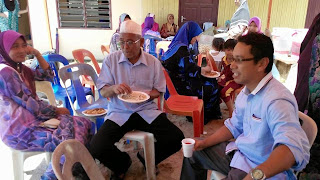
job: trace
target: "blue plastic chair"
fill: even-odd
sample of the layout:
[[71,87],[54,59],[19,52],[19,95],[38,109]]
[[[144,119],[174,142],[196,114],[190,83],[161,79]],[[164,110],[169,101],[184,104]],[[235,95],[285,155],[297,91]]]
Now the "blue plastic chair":
[[[58,68],[56,67],[56,63],[59,62],[63,64],[64,66],[69,65],[69,63],[67,59],[61,55],[57,54],[48,54],[43,56],[44,58],[49,64],[54,73],[54,76],[52,84],[53,91],[57,100],[61,100],[63,102],[63,106],[67,108],[70,112],[71,115],[73,115],[73,111],[71,106],[69,102],[67,94],[64,88],[61,86],[60,81],[58,74]],[[71,86],[67,88],[67,89],[71,99],[72,103],[76,100],[74,89]],[[91,90],[90,88],[86,88],[85,91],[86,94],[92,94]]]
[[[90,117],[85,116],[82,112],[88,109],[101,108],[107,109],[108,101],[107,99],[101,96],[100,92],[96,93],[96,96],[99,96],[97,100],[91,104],[87,101],[86,96],[85,90],[80,80],[80,77],[84,75],[89,76],[91,77],[95,86],[98,77],[94,69],[90,65],[81,63],[76,63],[78,64],[73,64],[62,67],[59,71],[59,75],[64,85],[67,80],[71,80],[73,86],[75,90],[75,95],[78,102],[79,109],[78,107],[72,106],[72,108],[77,115],[86,117],[96,121],[97,129],[98,130],[103,123],[104,121],[104,117],[105,115],[100,116]],[[70,102],[72,101],[70,95],[69,98]],[[68,94],[69,90],[65,92]]]
[[162,39],[154,36],[146,35],[144,37],[145,40],[143,48],[145,52],[146,52],[156,57],[157,59],[156,46],[156,41],[162,41]]

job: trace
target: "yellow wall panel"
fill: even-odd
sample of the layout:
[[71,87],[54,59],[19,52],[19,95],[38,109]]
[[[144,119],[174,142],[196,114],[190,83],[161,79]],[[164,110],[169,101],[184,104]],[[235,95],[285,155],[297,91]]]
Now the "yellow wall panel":
[[219,1],[218,18],[218,26],[224,26],[226,20],[231,20],[232,15],[233,15],[236,10],[237,9],[235,5],[234,0],[221,0]]
[[[305,21],[307,10],[308,4],[308,0],[273,0],[272,7],[270,25],[271,31],[273,27],[279,27],[300,28],[304,28]],[[269,0],[248,0],[248,2],[250,13],[250,17],[257,16],[261,18],[262,22],[262,30],[266,29],[267,21],[267,16],[268,12]],[[220,0],[219,3],[218,22],[218,26],[224,26],[225,21],[229,19],[230,20],[232,16],[236,9],[236,7],[233,0]]]
[[[274,27],[304,28],[308,4],[308,0],[273,0],[271,17],[270,24],[270,30]],[[175,23],[178,24],[179,0],[142,0],[142,16],[144,16],[149,12],[156,14],[156,21],[161,28],[162,24],[166,22],[167,14],[172,13],[175,17]],[[247,0],[248,2],[250,13],[250,17],[257,16],[261,18],[262,22],[262,30],[266,29],[267,21],[267,16],[268,12],[269,0]],[[233,14],[237,8],[234,3],[234,0],[219,0],[218,22],[218,26],[224,26],[225,20],[230,20]]]

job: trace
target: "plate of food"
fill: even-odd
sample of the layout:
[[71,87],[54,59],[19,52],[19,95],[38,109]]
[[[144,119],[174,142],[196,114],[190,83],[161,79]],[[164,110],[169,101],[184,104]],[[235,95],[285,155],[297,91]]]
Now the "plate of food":
[[88,109],[82,112],[84,115],[92,117],[93,116],[99,116],[103,115],[107,113],[107,109],[101,108],[94,108],[92,109]]
[[118,95],[118,98],[123,101],[125,102],[132,103],[139,103],[147,101],[150,97],[147,93],[139,91],[133,91],[129,94],[122,94]]
[[210,78],[218,78],[220,76],[220,72],[215,71],[212,71],[208,72],[204,73],[206,74],[201,74],[205,77]]

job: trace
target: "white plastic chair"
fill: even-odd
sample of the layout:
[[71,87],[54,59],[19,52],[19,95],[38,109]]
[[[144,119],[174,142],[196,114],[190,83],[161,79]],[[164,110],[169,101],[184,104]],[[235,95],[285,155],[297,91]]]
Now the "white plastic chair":
[[44,93],[47,97],[49,101],[49,104],[55,106],[56,106],[56,101],[54,93],[52,87],[51,82],[47,81],[35,81],[36,89],[37,93],[38,92]]
[[10,148],[12,153],[13,166],[14,178],[16,180],[23,180],[24,178],[24,161],[28,158],[32,156],[38,155],[39,154],[46,153],[46,162],[48,165],[51,160],[51,152],[33,152],[23,151],[17,150]]
[[217,171],[212,170],[212,171],[211,175],[210,180],[220,180],[226,178],[226,175],[223,174]]
[[[10,155],[12,159],[12,171],[14,175],[14,179],[17,180],[23,180],[24,178],[24,163],[27,158],[44,153],[46,153],[46,161],[48,165],[51,159],[51,152],[26,151],[16,150],[7,146],[2,142],[0,142],[0,146],[4,149],[2,151],[8,152]],[[56,106],[55,98],[51,84],[51,82],[47,81],[35,81],[36,87],[36,91],[44,93],[47,97],[51,105]]]
[[[141,131],[132,131],[125,134],[124,137],[126,139],[140,142],[144,148],[145,156],[147,179],[152,179],[150,180],[156,179],[155,171],[154,142],[154,137],[152,133],[145,132]],[[74,88],[79,92],[82,85],[75,81],[79,81],[79,77],[82,75],[86,75],[90,76],[95,84],[97,80],[97,76],[94,70],[91,65],[80,63],[75,64],[71,64],[63,67],[59,70],[59,76],[64,84],[69,78],[73,81],[73,85],[78,85],[79,88]],[[85,109],[87,109],[92,107],[96,108],[95,103],[98,106],[107,106],[106,98],[102,97],[99,92],[95,95],[99,95],[99,100],[90,104],[86,103],[82,106],[79,110],[72,106],[75,112],[79,115],[84,116],[81,112]],[[79,101],[82,96],[79,96],[77,91],[76,95]],[[92,120],[95,120],[94,116]],[[81,100],[84,101],[86,100]]]
[[90,103],[87,99],[86,96],[84,89],[80,80],[80,79],[83,75],[88,76],[92,79],[93,83],[93,85],[97,90],[96,86],[96,82],[98,77],[95,71],[92,66],[87,64],[81,63],[75,63],[77,64],[73,64],[67,65],[59,69],[59,76],[64,86],[69,79],[75,91],[75,95],[77,102],[76,107],[72,102],[72,100],[66,88],[66,93],[69,100],[69,102],[73,111],[73,114],[76,115],[85,117],[89,119],[96,124],[97,131],[100,127],[97,123],[97,119],[101,120],[99,122],[103,121],[103,116],[91,116],[93,117],[86,116],[82,113],[84,110],[98,108],[102,108],[107,109],[107,106],[108,102],[106,98],[102,97],[100,93],[95,94],[96,97],[90,99],[98,99],[95,101]]
[[[314,141],[316,138],[318,130],[317,125],[314,120],[307,115],[299,111],[298,115],[301,120],[303,121],[302,126],[302,128],[305,132],[309,141],[311,147],[313,145]],[[217,171],[212,171],[210,180],[220,180],[226,177],[227,176]],[[295,173],[298,174],[298,173],[299,172]]]
[[318,130],[317,125],[314,120],[307,115],[299,111],[299,118],[303,121],[302,126],[302,128],[305,132],[308,138],[310,145],[311,146],[313,145],[314,141],[316,138]]
[[[78,141],[73,139],[69,139],[59,144],[53,153],[52,160],[52,164],[54,172],[57,178],[61,180],[68,180],[73,179],[72,171],[72,167],[74,163],[79,162],[81,163],[89,178],[93,180],[103,180],[105,179],[102,174],[99,168],[92,157],[87,149],[83,144]],[[65,161],[62,168],[62,170],[60,166],[60,160],[62,155],[66,156],[65,157]]]
[[136,141],[140,142],[142,144],[144,151],[144,155],[146,170],[147,179],[150,180],[154,180],[156,179],[155,168],[155,161],[154,142],[154,137],[152,133],[145,132],[141,131],[133,131],[126,133],[124,136],[124,138],[129,140]]

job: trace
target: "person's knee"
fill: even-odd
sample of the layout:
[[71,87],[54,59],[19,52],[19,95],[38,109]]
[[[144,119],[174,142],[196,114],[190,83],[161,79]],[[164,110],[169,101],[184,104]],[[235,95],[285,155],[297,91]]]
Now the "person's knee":
[[180,150],[182,146],[182,143],[181,142],[185,137],[182,131],[178,128],[176,129],[178,129],[174,135],[172,137],[172,144],[176,145],[173,147],[176,147],[176,150]]

